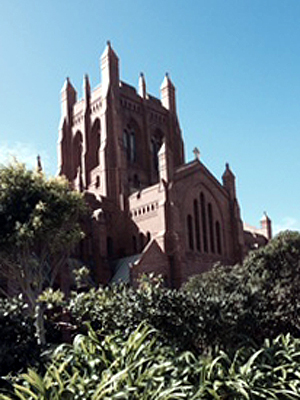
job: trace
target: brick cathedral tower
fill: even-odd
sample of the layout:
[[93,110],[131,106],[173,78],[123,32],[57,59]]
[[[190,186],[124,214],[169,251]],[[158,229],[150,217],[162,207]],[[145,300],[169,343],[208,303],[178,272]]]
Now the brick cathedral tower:
[[66,176],[73,188],[84,193],[91,210],[91,217],[85,223],[86,238],[78,250],[77,256],[90,266],[97,281],[105,283],[112,279],[122,279],[134,281],[139,274],[152,271],[163,274],[169,286],[179,286],[188,276],[209,269],[217,260],[227,264],[240,261],[244,253],[244,235],[235,188],[235,177],[227,165],[222,185],[198,159],[185,164],[183,142],[176,107],[175,87],[167,73],[164,78],[160,90],[162,99],[157,99],[148,93],[145,76],[140,74],[137,90],[120,79],[118,58],[109,41],[101,58],[102,83],[91,91],[88,76],[84,76],[83,99],[77,99],[77,92],[67,78],[61,93],[61,104],[62,114],[59,132],[59,173]]

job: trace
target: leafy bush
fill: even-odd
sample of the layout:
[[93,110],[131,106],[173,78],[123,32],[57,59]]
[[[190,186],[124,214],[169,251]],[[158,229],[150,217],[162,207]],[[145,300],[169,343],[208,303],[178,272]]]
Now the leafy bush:
[[197,347],[198,317],[198,305],[183,292],[169,289],[163,287],[159,284],[144,283],[136,289],[124,284],[112,285],[111,287],[92,289],[86,293],[74,294],[69,304],[69,311],[72,319],[72,323],[78,327],[79,331],[84,332],[81,328],[88,321],[95,330],[101,330],[103,334],[112,334],[119,331],[126,337],[143,321],[145,321],[156,329],[160,331],[162,340],[169,341],[183,349],[191,349]]
[[32,365],[38,358],[40,350],[36,343],[34,332],[35,332],[33,319],[27,314],[27,305],[23,301],[21,297],[16,297],[12,299],[0,299],[0,330],[1,334],[0,347],[0,375],[5,375],[9,373],[15,373],[20,370],[24,370],[28,365]]
[[183,289],[193,298],[197,297],[199,301],[199,310],[202,322],[200,335],[204,346],[219,344],[224,348],[233,349],[244,340],[253,340],[261,344],[266,337],[274,338],[281,333],[292,333],[295,337],[299,337],[300,317],[300,233],[287,231],[279,235],[269,242],[267,246],[249,254],[242,265],[236,265],[232,267],[217,265],[209,271],[190,279]]

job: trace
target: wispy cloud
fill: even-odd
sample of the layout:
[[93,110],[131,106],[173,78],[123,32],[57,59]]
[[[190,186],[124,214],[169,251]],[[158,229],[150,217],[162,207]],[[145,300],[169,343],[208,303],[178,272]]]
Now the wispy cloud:
[[29,168],[35,168],[37,161],[37,155],[41,155],[42,163],[46,170],[49,162],[49,158],[46,152],[42,150],[38,149],[33,145],[28,143],[18,142],[11,143],[5,142],[0,142],[0,164],[6,164],[10,162],[15,158],[18,161],[24,163]]
[[275,235],[281,231],[288,230],[296,230],[300,231],[300,224],[298,220],[292,217],[286,216],[288,217],[284,217],[279,223],[275,224],[274,223],[273,229]]

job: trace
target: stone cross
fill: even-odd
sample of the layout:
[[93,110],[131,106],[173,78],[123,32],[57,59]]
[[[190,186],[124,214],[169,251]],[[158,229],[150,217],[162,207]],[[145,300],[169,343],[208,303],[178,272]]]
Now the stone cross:
[[200,152],[198,148],[196,146],[193,151],[195,158],[195,160],[199,160],[200,158]]

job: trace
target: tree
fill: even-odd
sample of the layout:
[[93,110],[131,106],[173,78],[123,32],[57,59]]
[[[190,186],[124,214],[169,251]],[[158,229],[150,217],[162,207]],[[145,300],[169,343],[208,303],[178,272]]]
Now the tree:
[[0,266],[2,275],[22,293],[32,315],[36,313],[37,332],[40,343],[44,341],[42,318],[42,310],[38,303],[38,297],[46,287],[52,286],[59,273],[65,272],[67,261],[74,246],[82,237],[83,233],[79,223],[80,218],[85,214],[86,208],[82,195],[70,189],[68,182],[61,177],[47,179],[43,173],[29,170],[22,164],[15,162],[0,169]]

